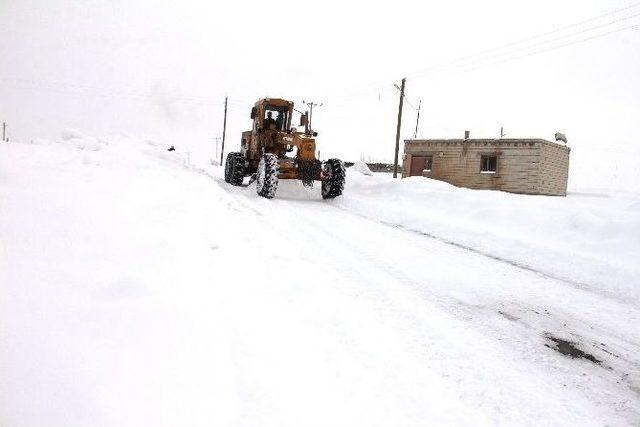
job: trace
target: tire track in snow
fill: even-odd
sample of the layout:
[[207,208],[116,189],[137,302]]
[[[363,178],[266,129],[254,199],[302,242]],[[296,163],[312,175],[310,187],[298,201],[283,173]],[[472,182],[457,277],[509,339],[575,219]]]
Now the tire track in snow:
[[[515,262],[480,250],[421,231],[413,229],[397,224],[384,221],[380,221],[366,216],[358,214],[338,206],[334,207],[347,213],[374,223],[394,229],[400,230],[401,232],[426,237],[433,240],[478,256],[485,257],[497,262],[518,268],[547,280],[564,283],[584,292],[591,292],[601,296],[609,297],[609,295],[596,292],[589,288],[585,288],[578,286],[574,286],[577,282],[567,279],[559,278],[554,275],[543,272],[532,267]],[[525,310],[540,315],[540,312],[546,312],[547,316],[549,314],[545,307],[538,307],[528,306],[526,307],[520,307],[520,311]],[[630,347],[640,350],[638,343],[630,340],[623,336],[617,335],[618,340],[626,344]],[[627,301],[616,298],[610,298],[618,304],[621,304],[635,310],[635,306]],[[580,323],[586,323],[589,329],[603,329],[583,318]],[[389,269],[403,275],[395,266],[387,263]],[[616,331],[606,330],[602,335],[608,335],[615,334]],[[387,262],[379,258],[375,262],[379,265]],[[559,325],[565,323],[566,319],[555,322]],[[405,283],[416,285],[417,282],[410,280]],[[350,244],[347,240],[345,244]],[[555,330],[563,329],[559,327]],[[597,341],[597,336],[593,338]]]
[[[590,351],[597,350],[599,356],[607,362],[600,376],[612,385],[622,382],[636,395],[640,397],[640,388],[637,383],[640,372],[640,363],[630,357],[640,351],[640,345],[620,336],[612,343],[612,331],[604,329],[584,319],[578,319],[564,312],[562,317],[553,316],[547,309],[510,301],[502,304],[513,309],[517,306],[521,313],[535,314],[536,321],[528,322],[521,318],[514,319],[497,308],[466,304],[454,298],[446,298],[429,291],[423,282],[413,279],[402,271],[386,258],[381,257],[376,251],[372,251],[369,246],[363,245],[357,246],[349,239],[333,234],[334,239],[339,240],[341,245],[350,247],[353,252],[363,255],[373,268],[381,268],[394,278],[417,291],[419,296],[424,297],[427,293],[430,300],[443,308],[459,320],[476,324],[476,327],[487,328],[486,320],[492,315],[499,314],[511,321],[519,323],[532,332],[519,338],[512,346],[517,351],[526,348],[532,353],[541,352],[540,343],[545,343],[539,339],[548,335],[550,331],[554,334],[569,335],[589,346]],[[506,338],[513,340],[514,336],[512,328],[508,327],[493,327],[493,335],[499,342]],[[396,227],[364,217],[366,221],[400,230],[406,233],[412,233],[403,227]],[[557,281],[555,278],[526,268],[519,268],[541,277],[545,280]],[[467,247],[453,243],[449,246],[481,256],[487,255],[474,250],[468,251]],[[315,227],[321,229],[328,235],[332,232],[322,223],[314,223]],[[640,419],[640,407],[632,410],[635,419]],[[503,260],[492,256],[487,257],[504,264]],[[438,242],[448,244],[437,237],[429,236]],[[605,345],[602,341],[609,341],[609,346]],[[611,350],[621,353],[616,355]],[[626,353],[627,357],[619,356]],[[510,261],[505,263],[511,265]]]
[[[616,353],[634,354],[633,349],[639,349],[635,342],[618,338],[617,343],[611,341],[613,331],[608,331],[584,318],[578,319],[565,312],[551,315],[546,309],[512,301],[500,301],[494,306],[474,305],[432,292],[423,282],[408,275],[386,258],[381,257],[379,249],[373,249],[365,245],[356,245],[333,228],[327,226],[327,220],[336,221],[331,211],[340,212],[347,218],[365,220],[368,224],[388,230],[391,236],[397,236],[396,232],[417,237],[426,237],[430,240],[478,257],[489,259],[493,262],[528,273],[541,280],[559,282],[579,291],[589,291],[581,283],[553,275],[519,263],[417,230],[413,230],[400,225],[373,219],[328,202],[284,198],[266,202],[244,191],[228,192],[237,197],[239,203],[248,209],[263,213],[261,220],[273,230],[278,230],[280,235],[288,235],[292,245],[304,249],[309,245],[297,245],[300,236],[318,243],[323,253],[333,255],[333,265],[352,282],[356,281],[366,273],[361,267],[351,265],[343,259],[335,256],[335,249],[338,245],[343,252],[366,262],[370,271],[377,271],[388,276],[394,282],[402,283],[415,291],[418,298],[424,301],[425,297],[438,311],[443,310],[456,319],[474,327],[479,334],[492,336],[494,346],[505,340],[510,341],[510,351],[521,352],[525,349],[536,357],[522,359],[534,363],[545,357],[543,334],[549,331],[560,331],[577,336],[584,342],[592,341],[604,359],[611,362]],[[425,317],[414,312],[405,304],[397,300],[392,287],[385,286],[368,289],[368,293],[374,292],[393,306],[394,317],[403,318],[410,324],[421,325],[426,323]],[[637,364],[631,356],[613,364],[622,372],[638,372]],[[623,378],[599,375],[599,379],[613,385],[617,381],[624,381],[631,390],[635,390],[634,381],[623,374]],[[506,323],[499,324],[492,316],[506,318]],[[529,332],[516,332],[512,327],[518,325]],[[633,418],[638,419],[638,410],[629,408]],[[584,376],[592,372],[579,365],[575,369],[585,371]],[[594,343],[607,341],[609,345],[604,348]],[[216,183],[223,186],[222,181],[216,178]],[[563,361],[563,356],[555,356],[558,360]],[[463,376],[457,381],[467,381]],[[579,329],[583,334],[575,334]],[[627,345],[621,345],[621,341],[625,341]],[[610,400],[607,404],[617,404]],[[257,202],[262,205],[255,208]],[[361,228],[358,224],[353,229]]]
[[[363,214],[358,213],[338,205],[329,201],[324,201],[318,200],[322,203],[314,203],[315,207],[320,206],[324,209],[336,209],[354,217],[360,218],[364,220],[406,233],[422,236],[449,246],[522,270],[533,274],[545,279],[561,282],[579,290],[587,292],[592,292],[611,299],[619,303],[635,309],[634,305],[627,301],[604,292],[599,292],[595,291],[588,285],[568,278],[555,275],[535,268],[529,265],[512,260],[453,241],[430,233],[415,229],[410,228],[399,224],[386,221],[381,221]],[[257,213],[258,215],[262,215],[259,210],[252,207],[249,196],[248,198],[245,191],[237,194],[242,195],[246,198],[246,202],[239,202],[242,206]],[[209,176],[224,189],[227,184],[220,178],[205,172]],[[315,227],[322,227],[322,223],[316,223]],[[635,343],[630,341],[626,341],[628,344],[635,345]],[[294,200],[285,200],[288,202],[296,202],[295,198]],[[543,307],[537,310],[544,311]],[[283,201],[278,199],[275,203]],[[532,307],[531,312],[536,312]],[[310,202],[305,199],[304,202]],[[307,228],[310,226],[305,224]],[[402,273],[395,269],[397,272]]]
[[541,277],[561,282],[581,290],[595,293],[602,296],[609,298],[623,304],[634,305],[630,301],[619,296],[614,293],[601,290],[602,287],[594,284],[579,281],[566,277],[545,271],[524,263],[493,254],[456,241],[441,237],[429,232],[408,227],[401,224],[391,222],[377,219],[354,211],[344,207],[331,204],[335,208],[349,213],[356,216],[380,223],[386,226],[423,236],[460,249],[480,255],[485,257],[538,275]]
[[[325,205],[348,213],[352,215],[376,222],[386,226],[417,234],[463,250],[477,254],[485,257],[538,275],[541,277],[554,280],[559,281],[584,291],[593,292],[624,304],[631,304],[629,301],[618,296],[611,292],[602,291],[597,284],[592,284],[579,281],[567,277],[544,271],[533,266],[484,251],[465,244],[424,231],[408,227],[401,224],[376,219],[335,204],[329,201]],[[220,187],[227,185],[224,180],[200,168],[194,168],[195,171],[203,174],[213,179]],[[256,209],[255,213],[262,215]],[[248,209],[252,208],[245,204]]]
[[[330,211],[330,204],[313,204],[314,210],[308,210],[307,202],[280,200],[269,202],[268,209],[278,216],[277,224],[287,223],[286,230],[293,236],[301,234],[316,242],[322,241],[321,247],[331,255],[337,246],[351,255],[367,262],[371,271],[383,272],[395,281],[405,284],[417,292],[416,298],[424,301],[426,296],[429,302],[461,322],[474,325],[475,331],[485,338],[491,337],[492,343],[486,342],[487,346],[502,346],[508,341],[510,352],[514,354],[525,353],[521,361],[537,364],[542,363],[562,377],[561,373],[554,362],[559,360],[564,363],[563,356],[556,356],[552,364],[545,362],[544,335],[547,331],[562,331],[566,334],[579,330],[567,327],[567,322],[576,325],[583,323],[565,313],[563,319],[552,316],[544,308],[527,306],[519,311],[539,319],[528,324],[524,321],[518,322],[530,332],[515,332],[511,322],[503,323],[496,322],[491,319],[500,314],[498,308],[466,304],[459,300],[434,293],[421,281],[417,280],[406,274],[386,258],[381,257],[380,251],[364,244],[355,245],[352,239],[347,239],[323,220],[323,211]],[[377,292],[396,307],[396,316],[413,319],[408,322],[417,325],[428,324],[427,316],[411,312],[411,304],[401,303],[390,286],[375,288]],[[611,385],[620,379],[603,372],[596,377]],[[398,229],[364,217],[366,222],[375,227],[382,227],[390,231]],[[340,265],[340,271],[358,271],[343,260],[337,259],[336,265]],[[587,329],[597,329],[593,332],[595,340],[600,336],[609,336],[603,330],[589,324]],[[589,376],[594,372],[581,364],[574,368]],[[452,245],[448,245],[466,253],[470,252],[474,255],[484,257],[483,255]],[[514,307],[513,301],[498,304],[504,311],[504,306]],[[345,218],[363,218],[345,211]],[[636,371],[633,361],[627,367],[626,371]],[[534,276],[541,276],[538,272],[521,269]],[[409,231],[399,228],[400,233],[412,235]],[[543,276],[539,280],[555,280],[551,277]],[[634,417],[638,418],[638,410],[631,410]],[[610,395],[601,397],[605,400],[612,399]],[[510,263],[503,263],[494,259],[507,267],[511,267]],[[467,381],[465,377],[459,377],[458,381]],[[629,383],[629,387],[634,390],[633,383]],[[296,212],[291,216],[287,211]],[[295,205],[290,208],[285,206],[291,204]],[[402,299],[412,298],[404,295]],[[610,404],[617,404],[614,399]],[[545,310],[546,315],[539,314]],[[434,238],[439,243],[445,243]]]

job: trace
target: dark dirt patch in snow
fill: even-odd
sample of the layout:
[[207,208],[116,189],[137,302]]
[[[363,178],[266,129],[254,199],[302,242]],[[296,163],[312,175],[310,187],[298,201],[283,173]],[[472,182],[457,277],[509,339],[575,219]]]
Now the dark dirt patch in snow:
[[545,346],[554,350],[564,355],[568,356],[572,358],[581,358],[597,364],[601,364],[603,362],[592,355],[578,348],[576,343],[556,337],[546,332],[545,337],[554,344],[545,344]]

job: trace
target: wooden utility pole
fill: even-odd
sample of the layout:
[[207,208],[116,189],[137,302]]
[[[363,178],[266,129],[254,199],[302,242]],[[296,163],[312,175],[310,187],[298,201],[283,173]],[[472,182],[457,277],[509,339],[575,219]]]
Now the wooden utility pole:
[[417,137],[418,129],[420,114],[421,104],[421,100],[419,100],[419,106],[417,112],[416,126],[414,134],[414,139],[418,138]]
[[4,143],[6,140],[6,122],[3,122],[2,140]]
[[397,124],[396,139],[395,144],[394,165],[394,169],[393,178],[397,178],[398,166],[398,162],[399,146],[401,126],[402,114],[404,95],[405,86],[406,78],[403,78],[401,82],[400,94],[399,103]]
[[220,165],[224,164],[223,163],[224,153],[224,148],[226,133],[227,110],[228,97],[225,97],[225,101],[224,116],[223,128],[222,145],[221,150]]
[[313,129],[311,125],[312,121],[312,117],[313,109],[314,106],[323,106],[323,103],[317,104],[319,103],[309,102],[305,102],[303,99],[303,103],[308,106],[309,106],[310,110],[309,119],[309,129]]

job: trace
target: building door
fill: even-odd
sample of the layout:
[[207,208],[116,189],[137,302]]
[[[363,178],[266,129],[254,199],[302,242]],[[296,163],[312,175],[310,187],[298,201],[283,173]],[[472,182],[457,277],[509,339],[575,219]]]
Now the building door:
[[423,170],[425,169],[427,157],[425,156],[411,156],[410,176],[422,176],[423,174]]

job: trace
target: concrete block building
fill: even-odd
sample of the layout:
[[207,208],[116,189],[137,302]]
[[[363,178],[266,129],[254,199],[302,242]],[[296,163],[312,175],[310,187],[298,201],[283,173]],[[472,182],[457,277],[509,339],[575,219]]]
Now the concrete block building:
[[418,139],[404,141],[403,177],[412,176],[422,176],[445,181],[457,186],[475,189],[492,189],[516,193],[566,196],[570,148],[563,144],[537,139]]

